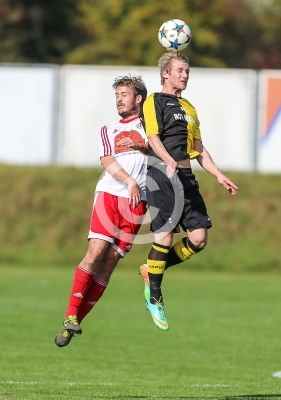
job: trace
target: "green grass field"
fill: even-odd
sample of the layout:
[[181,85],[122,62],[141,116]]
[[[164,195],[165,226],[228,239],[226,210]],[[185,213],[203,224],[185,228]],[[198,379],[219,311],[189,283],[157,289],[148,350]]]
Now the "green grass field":
[[163,285],[170,330],[164,333],[155,327],[144,305],[141,279],[137,274],[138,264],[130,268],[124,268],[121,261],[103,298],[83,322],[83,335],[74,338],[68,347],[60,349],[53,344],[54,336],[59,332],[67,303],[75,265],[66,268],[40,267],[19,267],[2,264],[0,268],[1,318],[1,360],[0,399],[18,400],[23,399],[50,400],[123,399],[281,399],[281,379],[272,376],[281,369],[281,312],[281,276],[276,273],[195,272],[174,267],[166,272]]
[[[95,185],[102,173],[102,169],[89,169],[54,167],[28,167],[0,165],[0,179],[1,183],[0,210],[1,219],[0,228],[0,263],[26,266],[38,264],[45,268],[51,265],[71,265],[74,261],[79,262],[86,250],[88,229],[92,206]],[[281,271],[280,243],[280,231],[281,211],[280,203],[281,193],[281,175],[266,175],[234,172],[226,174],[240,187],[238,196],[233,197],[207,173],[201,170],[195,173],[206,202],[213,226],[209,234],[209,242],[207,248],[199,256],[193,258],[189,268],[196,270],[211,270],[240,272],[265,271]],[[135,246],[131,258],[144,261],[152,240],[148,244]]]
[[85,253],[87,245],[86,239],[94,189],[102,170],[52,167],[28,167],[0,165],[1,194],[0,199],[0,253],[1,347],[0,400],[145,399],[261,399],[281,399],[281,378],[272,376],[281,370],[281,293],[280,222],[281,175],[270,175],[235,173],[228,174],[240,188],[239,195],[233,198],[211,177],[202,171],[196,174],[213,223],[207,248],[189,261],[185,269],[175,267],[167,271],[163,285],[170,330],[164,333],[155,327],[144,305],[141,279],[137,274],[138,266],[146,260],[151,243],[136,245],[127,257],[121,261],[104,296],[82,325],[84,331],[82,336],[74,338],[68,347],[60,349],[53,344],[54,337],[60,330],[69,295],[74,269]]

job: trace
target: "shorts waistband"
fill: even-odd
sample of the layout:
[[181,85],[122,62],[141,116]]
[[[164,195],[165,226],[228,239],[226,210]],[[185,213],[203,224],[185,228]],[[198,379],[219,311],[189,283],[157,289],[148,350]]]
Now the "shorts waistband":
[[[189,168],[184,167],[180,167],[178,166],[177,168],[183,171],[187,172],[192,173],[192,168],[188,167]],[[161,165],[166,166],[168,165],[164,162],[160,162],[155,164],[156,165]]]
[[[167,167],[167,163],[163,162],[157,162],[159,163],[155,163],[155,165],[160,165],[158,164],[162,165],[166,165]],[[185,167],[176,166],[179,168],[184,169]],[[187,167],[186,169],[188,169]],[[190,167],[189,169],[191,169]]]

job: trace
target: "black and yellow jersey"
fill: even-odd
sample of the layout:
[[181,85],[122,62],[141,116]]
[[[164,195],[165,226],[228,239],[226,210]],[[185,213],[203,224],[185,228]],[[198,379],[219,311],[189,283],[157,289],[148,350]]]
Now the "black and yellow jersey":
[[[159,135],[160,139],[167,151],[175,161],[198,157],[199,153],[193,149],[194,138],[201,140],[200,125],[196,110],[186,99],[169,94],[160,92],[151,94],[144,103],[143,108],[143,113],[142,118],[147,137],[153,134]],[[149,155],[159,159],[150,146],[149,147]]]

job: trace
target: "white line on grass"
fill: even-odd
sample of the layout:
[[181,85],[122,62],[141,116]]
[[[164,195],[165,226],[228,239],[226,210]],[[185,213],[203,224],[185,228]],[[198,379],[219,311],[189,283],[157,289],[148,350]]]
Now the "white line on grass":
[[102,382],[98,383],[88,382],[90,383],[84,382],[85,383],[80,382],[76,383],[77,382],[55,382],[57,383],[51,382],[36,381],[30,382],[16,381],[3,381],[5,382],[0,382],[0,384],[15,385],[36,385],[43,384],[41,385],[48,384],[54,384],[63,385],[76,386],[74,385],[81,386],[92,386],[96,385],[113,386],[120,386],[121,384],[109,382]]
[[191,384],[193,385],[188,385],[186,386],[201,387],[232,387],[232,385],[226,384],[200,384],[202,385],[198,384]]
[[[124,385],[120,383],[106,382],[101,382],[97,383],[89,382],[83,382],[85,383],[80,382],[76,383],[77,382],[52,382],[32,381],[28,382],[18,381],[3,381],[5,382],[0,382],[0,384],[13,385],[46,385],[55,384],[69,386],[95,386],[99,385],[106,386],[122,386]],[[226,384],[184,384],[181,386],[196,387],[232,387],[232,385]]]

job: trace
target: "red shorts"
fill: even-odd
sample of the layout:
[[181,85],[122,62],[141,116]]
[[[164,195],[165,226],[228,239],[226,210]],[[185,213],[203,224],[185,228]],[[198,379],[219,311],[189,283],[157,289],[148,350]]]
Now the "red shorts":
[[141,201],[139,205],[135,208],[131,208],[133,203],[129,204],[129,198],[120,197],[104,192],[96,192],[94,202],[91,218],[88,239],[93,238],[98,238],[110,242],[115,249],[123,256],[130,251],[135,236],[139,230],[146,213],[146,201]]

